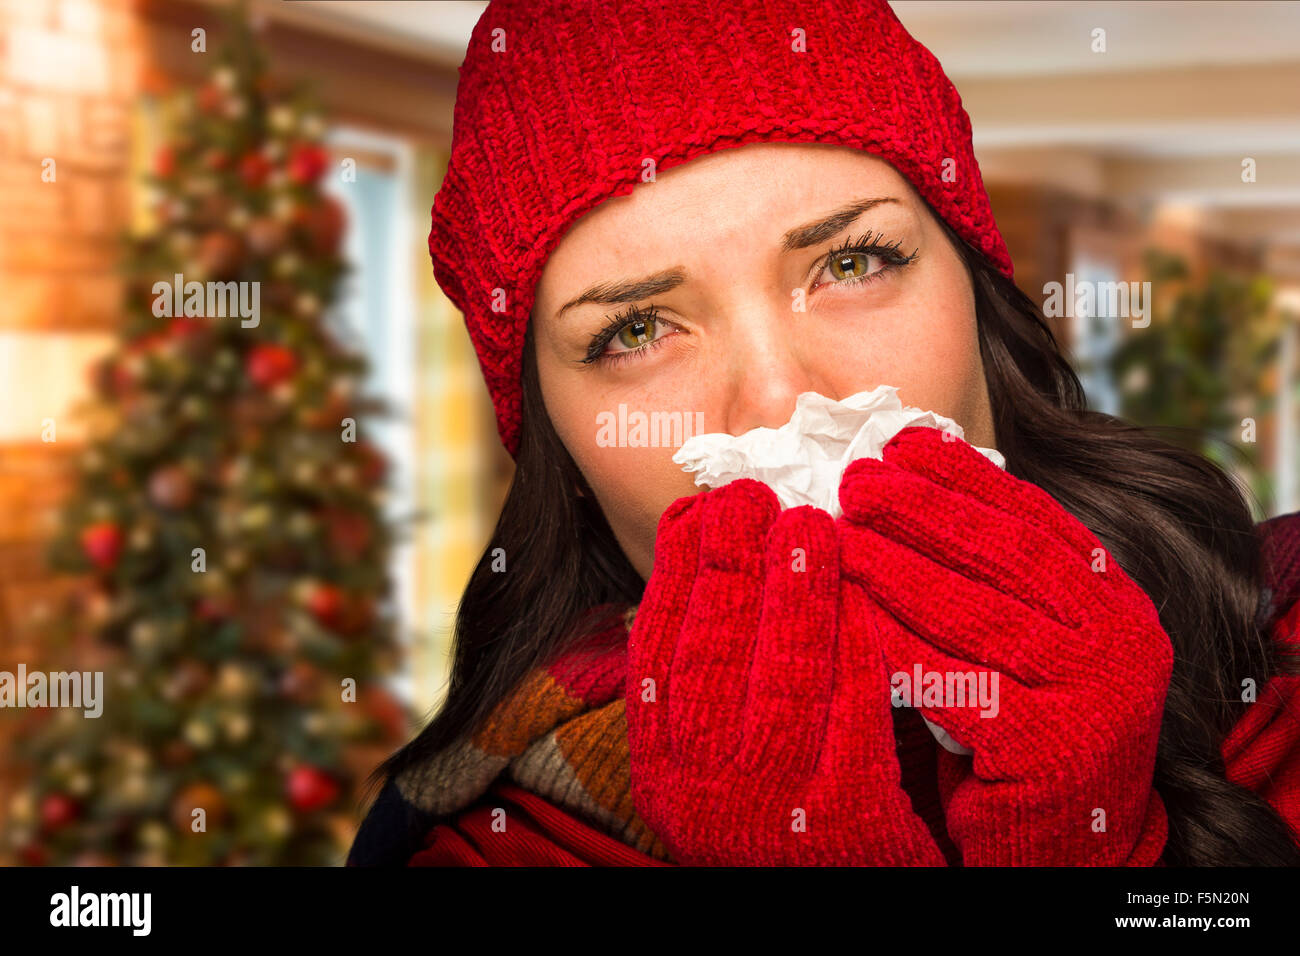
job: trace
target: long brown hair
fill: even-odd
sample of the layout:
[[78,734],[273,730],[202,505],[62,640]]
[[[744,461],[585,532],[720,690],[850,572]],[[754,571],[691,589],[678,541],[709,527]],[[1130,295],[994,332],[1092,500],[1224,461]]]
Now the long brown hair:
[[[1300,662],[1278,657],[1259,617],[1262,577],[1260,541],[1247,499],[1231,478],[1207,459],[1146,429],[1087,408],[1084,391],[1036,304],[935,215],[965,263],[972,281],[981,353],[993,411],[997,444],[1012,474],[1042,487],[1095,534],[1131,578],[1151,596],[1174,647],[1175,661],[1161,726],[1154,781],[1168,812],[1170,828],[1164,859],[1170,865],[1300,865],[1300,837],[1266,801],[1226,779],[1221,741],[1246,709],[1239,689],[1248,677],[1260,688],[1274,673],[1300,673]],[[639,602],[645,584],[623,553],[578,468],[551,426],[540,393],[530,327],[524,346],[522,436],[515,474],[497,526],[464,593],[456,623],[453,667],[446,701],[420,734],[378,767],[369,780],[372,788],[467,736],[527,673],[559,653],[594,621],[587,619],[594,607]],[[495,549],[504,549],[507,573],[492,570]]]

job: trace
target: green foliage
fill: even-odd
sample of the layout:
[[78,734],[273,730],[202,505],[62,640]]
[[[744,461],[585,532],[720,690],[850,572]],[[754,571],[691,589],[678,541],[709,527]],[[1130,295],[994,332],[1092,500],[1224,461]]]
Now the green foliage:
[[1245,279],[1216,269],[1202,283],[1194,284],[1182,257],[1149,249],[1144,260],[1152,289],[1151,325],[1143,329],[1130,329],[1111,359],[1111,370],[1121,394],[1121,416],[1142,425],[1160,427],[1163,437],[1205,455],[1222,466],[1241,474],[1260,503],[1272,500],[1272,486],[1258,459],[1258,445],[1251,438],[1251,420],[1257,425],[1276,405],[1276,363],[1285,327],[1282,317],[1271,306],[1273,286],[1266,278]]

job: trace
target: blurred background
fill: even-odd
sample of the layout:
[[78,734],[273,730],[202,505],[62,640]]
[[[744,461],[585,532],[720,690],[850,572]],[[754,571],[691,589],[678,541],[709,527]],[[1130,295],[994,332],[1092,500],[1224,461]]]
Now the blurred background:
[[[0,855],[7,863],[340,863],[361,815],[359,781],[440,703],[448,674],[450,629],[459,596],[492,528],[512,472],[462,320],[432,279],[426,246],[429,210],[447,163],[458,66],[483,2],[249,1],[239,13],[218,0],[0,0],[0,654],[2,672],[103,669],[110,706],[98,720],[71,709],[13,707],[0,713]],[[1300,509],[1300,341],[1300,3],[968,2],[895,2],[900,19],[942,62],[970,113],[977,156],[1022,289],[1038,303],[1093,283],[1151,283],[1150,311],[1141,321],[1101,299],[1051,316],[1096,408],[1156,427],[1230,468],[1253,493],[1259,519]],[[151,285],[178,272],[188,280],[262,282],[261,324],[154,314]]]

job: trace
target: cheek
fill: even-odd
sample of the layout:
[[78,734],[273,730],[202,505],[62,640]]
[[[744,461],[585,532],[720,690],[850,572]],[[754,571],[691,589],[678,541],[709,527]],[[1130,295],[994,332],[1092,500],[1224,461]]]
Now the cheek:
[[677,498],[698,492],[693,478],[671,459],[678,447],[671,442],[699,431],[676,433],[664,427],[658,447],[635,447],[637,413],[648,418],[651,412],[679,412],[685,430],[688,416],[701,398],[669,388],[667,398],[658,386],[649,390],[631,389],[610,397],[583,387],[581,382],[571,382],[557,388],[547,399],[554,427],[588,483],[616,537],[634,564],[650,560],[660,515]]
[[587,450],[579,464],[615,536],[632,563],[648,576],[659,519],[670,504],[678,498],[696,493],[693,477],[685,473],[671,458],[675,448],[635,448],[600,447]]

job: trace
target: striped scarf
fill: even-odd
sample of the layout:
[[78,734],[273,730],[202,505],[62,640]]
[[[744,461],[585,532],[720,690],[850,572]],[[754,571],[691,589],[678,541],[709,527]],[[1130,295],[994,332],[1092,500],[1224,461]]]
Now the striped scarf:
[[597,610],[605,623],[582,638],[552,664],[532,670],[514,691],[502,700],[470,738],[399,775],[394,783],[404,799],[421,812],[437,816],[450,815],[476,802],[502,773],[523,788],[580,817],[642,853],[667,862],[670,855],[633,808],[624,696],[627,668],[626,642],[637,607],[610,605]]

